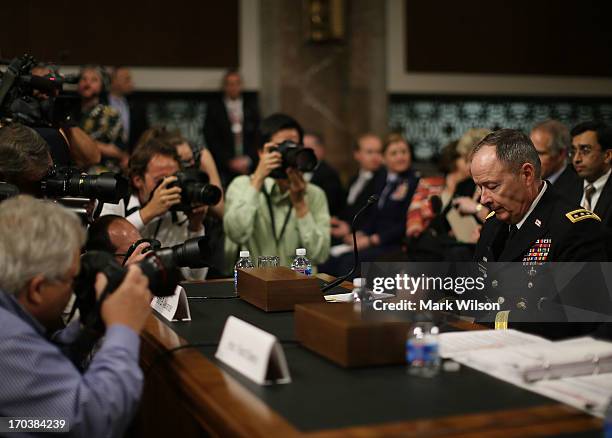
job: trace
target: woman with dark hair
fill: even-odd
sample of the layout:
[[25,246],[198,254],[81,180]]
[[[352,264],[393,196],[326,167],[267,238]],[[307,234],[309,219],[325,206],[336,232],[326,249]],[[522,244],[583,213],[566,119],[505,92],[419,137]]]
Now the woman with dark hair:
[[101,67],[89,65],[82,68],[78,85],[78,93],[81,97],[81,111],[78,119],[80,127],[94,140],[102,155],[99,171],[109,170],[113,171],[126,170],[129,156],[121,141],[123,128],[121,124],[119,113],[113,108],[106,104],[105,73]]

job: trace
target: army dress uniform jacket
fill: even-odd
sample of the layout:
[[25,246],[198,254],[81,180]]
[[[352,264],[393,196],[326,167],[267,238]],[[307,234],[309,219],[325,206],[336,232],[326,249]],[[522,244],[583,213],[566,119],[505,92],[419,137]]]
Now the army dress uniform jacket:
[[[484,223],[475,253],[475,258],[481,275],[486,276],[487,300],[501,304],[502,311],[510,311],[509,321],[560,322],[579,319],[583,322],[589,316],[567,316],[567,309],[576,309],[580,312],[607,311],[611,305],[598,264],[580,266],[576,263],[571,264],[551,265],[546,262],[606,262],[606,252],[600,220],[594,213],[571,204],[546,183],[547,187],[539,201],[515,235],[509,238],[509,225],[498,220],[492,212]],[[558,276],[571,269],[575,271],[560,283]],[[549,335],[545,330],[537,330],[542,334]],[[560,334],[558,325],[553,330]]]
[[548,186],[540,200],[514,237],[508,243],[509,226],[495,217],[493,211],[487,218],[481,232],[480,238],[476,246],[475,257],[477,261],[492,262],[558,262],[589,261],[602,262],[607,260],[606,253],[602,238],[601,219],[596,215],[589,211],[573,205],[563,198],[550,187],[550,183],[546,182]]

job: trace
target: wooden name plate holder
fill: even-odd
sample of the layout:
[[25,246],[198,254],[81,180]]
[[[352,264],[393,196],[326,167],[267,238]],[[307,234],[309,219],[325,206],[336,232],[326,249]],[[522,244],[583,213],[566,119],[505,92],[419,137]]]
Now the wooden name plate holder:
[[295,308],[295,327],[297,340],[305,347],[344,367],[352,367],[397,364],[405,363],[405,344],[411,323],[404,321],[383,321],[363,320],[361,314],[359,306],[352,303],[299,304]]
[[324,303],[324,298],[319,286],[318,280],[314,277],[297,273],[286,267],[275,267],[273,268],[247,268],[238,270],[238,293],[241,299],[267,312],[278,311],[293,311],[296,304],[309,303]]

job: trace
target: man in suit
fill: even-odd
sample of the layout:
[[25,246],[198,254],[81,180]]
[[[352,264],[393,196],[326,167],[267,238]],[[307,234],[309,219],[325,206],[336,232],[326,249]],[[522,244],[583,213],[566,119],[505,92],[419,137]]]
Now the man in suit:
[[[570,203],[553,190],[548,182],[542,181],[541,166],[536,150],[528,137],[519,131],[510,129],[503,129],[485,136],[475,148],[472,155],[471,172],[474,180],[482,191],[480,202],[491,210],[483,227],[476,249],[475,256],[480,272],[486,275],[489,286],[486,295],[501,304],[516,317],[533,316],[558,321],[565,317],[565,308],[594,310],[610,307],[606,291],[598,287],[592,287],[600,277],[583,272],[587,277],[577,275],[564,290],[553,290],[555,285],[550,276],[559,273],[554,271],[549,275],[545,274],[543,262],[607,261],[600,219],[590,211]],[[544,299],[557,303],[556,309],[547,315],[537,313]],[[582,283],[580,289],[576,288],[576,278],[588,279],[590,283]],[[520,262],[499,264],[489,265],[493,262]],[[563,309],[561,317],[558,313],[559,308]]]
[[146,117],[146,110],[141,106],[134,103],[129,100],[128,96],[132,94],[134,90],[134,85],[130,71],[127,67],[121,66],[117,66],[111,70],[111,78],[109,98],[109,104],[119,112],[123,129],[121,141],[127,146],[129,151],[132,151],[138,141],[141,134],[147,129],[148,125]]
[[204,127],[204,134],[207,145],[213,156],[219,169],[223,184],[227,186],[236,175],[248,175],[258,161],[257,147],[257,132],[260,117],[257,103],[253,100],[248,99],[242,93],[241,75],[235,70],[229,70],[223,78],[223,96],[210,102],[208,106]]
[[348,187],[345,207],[338,217],[332,217],[331,221],[332,229],[332,236],[337,239],[341,239],[350,233],[350,223],[353,217],[365,204],[370,196],[377,193],[377,174],[381,172],[381,168],[383,160],[382,151],[383,146],[382,141],[378,136],[372,133],[366,133],[359,136],[355,143],[353,155],[355,160],[359,165],[358,173],[351,179]]
[[583,180],[581,190],[577,199],[582,207],[595,213],[607,228],[612,228],[612,182],[610,177],[612,166],[612,128],[601,123],[591,121],[578,124],[571,130],[572,140],[572,161],[577,173]]
[[581,182],[572,165],[568,160],[571,144],[571,138],[569,130],[564,124],[556,120],[547,120],[534,126],[530,134],[530,138],[534,145],[540,159],[541,165],[542,179],[549,181],[558,193],[574,203],[576,203],[581,189]]
[[317,157],[318,162],[317,166],[313,172],[304,173],[304,178],[308,181],[322,188],[326,195],[331,216],[336,216],[343,210],[345,202],[345,195],[338,172],[330,165],[325,160],[325,144],[322,135],[312,132],[308,132],[303,136],[304,147],[312,149]]

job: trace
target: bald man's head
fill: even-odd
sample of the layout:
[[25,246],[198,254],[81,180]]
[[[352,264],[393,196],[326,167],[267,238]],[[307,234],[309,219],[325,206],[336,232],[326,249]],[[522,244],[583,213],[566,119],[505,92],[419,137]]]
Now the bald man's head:
[[109,215],[98,218],[89,228],[86,250],[90,251],[93,250],[102,251],[114,254],[118,262],[122,263],[125,255],[132,244],[142,238],[141,234],[133,224],[121,216]]

